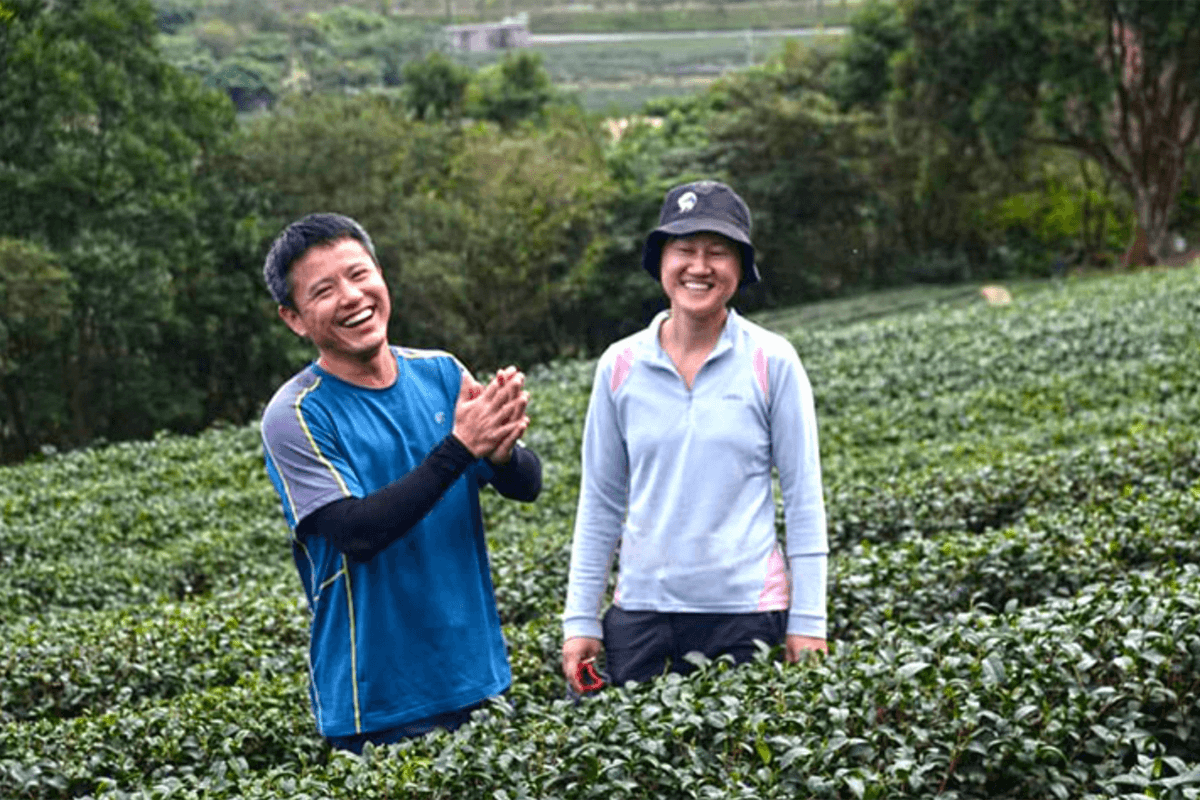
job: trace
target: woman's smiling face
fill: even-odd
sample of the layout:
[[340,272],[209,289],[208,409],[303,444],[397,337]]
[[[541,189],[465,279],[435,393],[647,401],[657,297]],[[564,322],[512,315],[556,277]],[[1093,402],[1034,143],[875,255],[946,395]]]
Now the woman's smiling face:
[[663,245],[660,266],[660,280],[670,302],[672,315],[682,314],[702,318],[721,313],[736,292],[741,280],[741,252],[736,243],[724,236],[711,232],[700,232],[686,236],[669,238]]

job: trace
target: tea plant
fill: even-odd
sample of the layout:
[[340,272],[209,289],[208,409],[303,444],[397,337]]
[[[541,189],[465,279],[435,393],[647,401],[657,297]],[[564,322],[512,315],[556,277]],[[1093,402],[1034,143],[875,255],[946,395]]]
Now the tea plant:
[[1200,346],[1200,272],[1189,269],[1019,287],[1010,307],[965,303],[904,309],[887,315],[774,314],[772,323],[796,344],[812,382],[817,403],[830,537],[830,654],[805,664],[784,665],[773,652],[744,667],[702,660],[696,673],[606,690],[577,704],[567,700],[559,669],[560,623],[579,474],[579,440],[594,364],[572,361],[529,369],[532,426],[525,442],[544,460],[544,492],[534,505],[483,499],[497,596],[514,672],[512,691],[465,728],[354,755],[329,752],[308,716],[306,655],[307,621],[276,500],[264,476],[255,427],[92,448],[0,470],[0,796],[19,798],[792,798],[1017,798],[1200,797],[1200,401],[1193,375]]

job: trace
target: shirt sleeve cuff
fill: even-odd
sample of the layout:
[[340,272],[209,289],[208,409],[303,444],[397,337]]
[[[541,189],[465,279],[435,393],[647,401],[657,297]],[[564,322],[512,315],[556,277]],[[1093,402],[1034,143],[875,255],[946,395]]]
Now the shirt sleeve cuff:
[[456,464],[461,464],[468,465],[477,459],[466,446],[451,432],[444,438],[442,443],[445,448],[445,455],[453,459]]
[[789,612],[787,628],[787,635],[797,635],[822,639],[826,639],[827,620],[823,617],[816,617],[809,615]]
[[583,637],[603,640],[603,630],[599,619],[590,619],[586,617],[573,617],[564,620],[564,641],[572,638]]

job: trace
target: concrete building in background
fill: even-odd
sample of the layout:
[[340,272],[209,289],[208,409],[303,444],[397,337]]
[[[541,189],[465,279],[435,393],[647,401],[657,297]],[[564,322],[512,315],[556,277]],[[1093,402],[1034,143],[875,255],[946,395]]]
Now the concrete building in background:
[[499,22],[454,25],[446,26],[445,31],[451,47],[461,51],[480,52],[525,47],[529,42],[528,14],[520,14],[514,17],[507,18]]

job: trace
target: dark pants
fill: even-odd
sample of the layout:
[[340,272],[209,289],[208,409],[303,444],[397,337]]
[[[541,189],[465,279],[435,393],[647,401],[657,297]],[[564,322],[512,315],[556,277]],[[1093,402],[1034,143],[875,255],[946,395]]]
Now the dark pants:
[[710,659],[729,653],[736,663],[750,662],[758,651],[755,640],[759,640],[772,647],[783,643],[786,637],[787,612],[783,610],[740,614],[723,614],[629,611],[613,606],[606,612],[602,621],[607,671],[612,685],[621,686],[627,681],[644,682],[667,671],[687,674],[696,667],[682,657],[689,652],[698,651]]
[[381,731],[345,736],[327,737],[327,741],[333,749],[344,750],[359,754],[367,742],[377,745],[390,744],[409,738],[422,736],[438,728],[453,731],[469,721],[473,712],[488,705],[488,699],[464,708],[446,712]]

